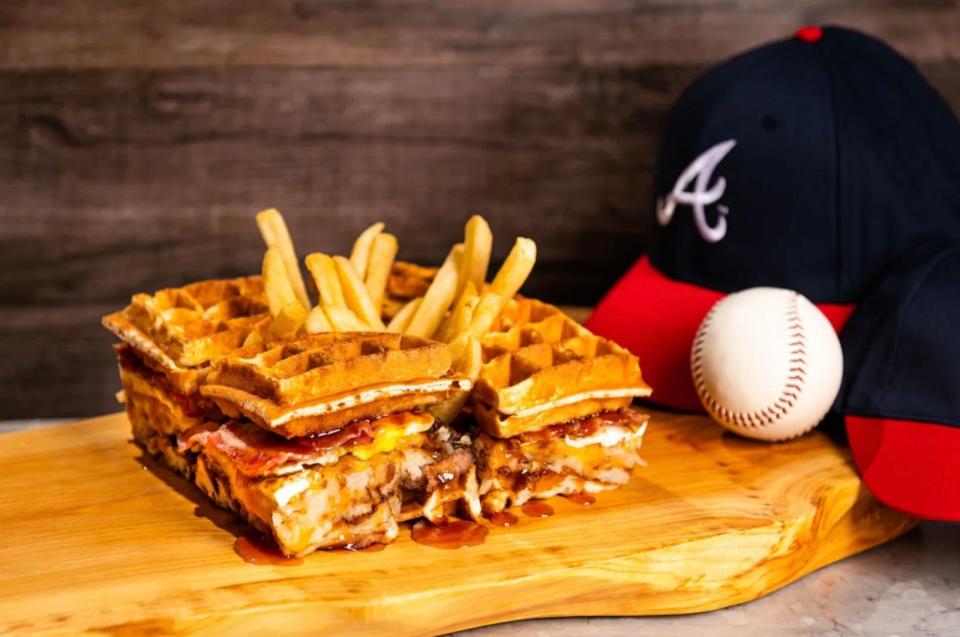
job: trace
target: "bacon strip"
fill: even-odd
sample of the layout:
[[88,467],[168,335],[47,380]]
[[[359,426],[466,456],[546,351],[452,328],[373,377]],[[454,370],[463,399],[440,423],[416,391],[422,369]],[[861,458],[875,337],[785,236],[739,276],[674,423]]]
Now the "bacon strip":
[[205,421],[190,427],[177,435],[177,450],[180,454],[184,454],[188,451],[198,452],[206,444],[209,439],[210,435],[220,428],[220,423]]
[[236,422],[230,422],[209,435],[204,444],[206,450],[229,460],[241,474],[250,477],[268,475],[286,466],[317,462],[334,448],[368,443],[373,440],[373,430],[370,421],[361,421],[335,432],[314,438],[286,439],[263,430],[254,425]]

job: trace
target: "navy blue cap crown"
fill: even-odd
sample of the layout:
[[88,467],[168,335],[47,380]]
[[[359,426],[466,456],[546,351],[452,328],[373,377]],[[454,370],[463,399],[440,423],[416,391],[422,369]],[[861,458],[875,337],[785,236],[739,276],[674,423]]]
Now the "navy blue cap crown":
[[916,243],[960,238],[960,123],[945,102],[910,63],[884,43],[846,28],[829,27],[781,41],[741,54],[701,76],[681,97],[671,113],[659,158],[655,189],[657,218],[650,256],[652,264],[670,277],[722,292],[764,285],[796,289],[815,302],[852,303],[885,270]]
[[838,411],[845,414],[929,422],[960,427],[960,340],[957,336],[960,325],[960,244],[932,252],[918,245],[898,268],[866,293],[841,335],[846,367],[857,372],[846,375],[837,402]]

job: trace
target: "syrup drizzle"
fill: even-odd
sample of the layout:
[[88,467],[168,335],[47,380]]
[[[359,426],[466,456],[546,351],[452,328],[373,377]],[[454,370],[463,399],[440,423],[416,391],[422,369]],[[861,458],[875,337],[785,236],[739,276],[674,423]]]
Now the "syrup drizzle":
[[239,536],[234,544],[234,550],[245,562],[257,565],[270,565],[289,566],[300,565],[304,562],[302,558],[284,556],[279,550],[275,542],[270,538],[261,535]]
[[584,493],[574,493],[566,496],[569,501],[580,506],[590,506],[596,503],[596,497],[590,494]]
[[551,517],[554,513],[553,508],[542,502],[537,502],[533,501],[527,503],[522,506],[523,513],[531,517],[542,518]]
[[436,525],[426,522],[418,522],[413,526],[411,537],[415,542],[436,548],[445,549],[456,549],[483,544],[489,532],[488,527],[477,523],[458,520],[454,520],[442,525]]
[[510,512],[503,511],[494,514],[489,517],[490,523],[496,526],[503,527],[509,527],[519,523],[519,518]]

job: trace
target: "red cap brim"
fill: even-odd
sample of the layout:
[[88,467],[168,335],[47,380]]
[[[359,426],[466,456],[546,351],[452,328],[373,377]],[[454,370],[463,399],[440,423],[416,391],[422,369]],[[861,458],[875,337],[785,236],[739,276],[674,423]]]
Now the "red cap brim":
[[[584,325],[593,332],[618,342],[638,356],[645,381],[653,388],[652,401],[661,405],[690,412],[704,412],[691,380],[690,351],[698,327],[714,303],[724,297],[725,293],[674,280],[659,272],[645,256],[636,262],[608,293]],[[853,305],[817,304],[836,330],[840,330],[854,309]]]
[[856,416],[846,416],[845,421],[851,450],[856,466],[872,494],[885,505],[916,517],[939,520],[960,521],[960,428],[924,422]]

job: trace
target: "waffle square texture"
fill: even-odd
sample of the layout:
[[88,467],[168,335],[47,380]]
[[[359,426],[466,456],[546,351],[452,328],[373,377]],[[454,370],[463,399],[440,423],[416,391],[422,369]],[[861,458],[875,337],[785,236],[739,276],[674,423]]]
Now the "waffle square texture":
[[484,363],[473,391],[474,411],[484,432],[496,437],[508,437],[540,429],[546,426],[580,418],[602,411],[616,411],[629,405],[633,398],[650,395],[651,389],[642,379],[638,359],[614,342],[594,335],[565,315],[556,307],[531,299],[519,298],[508,304],[498,322],[499,331],[486,335],[482,341]]
[[333,430],[357,419],[372,418],[400,411],[421,409],[471,388],[469,378],[449,374],[452,362],[448,346],[431,340],[393,333],[326,333],[302,336],[280,345],[247,347],[216,361],[200,393],[212,398],[228,416],[248,418],[259,425],[286,437],[304,436]]
[[202,281],[179,288],[164,289],[152,294],[139,293],[133,296],[130,304],[123,310],[104,317],[103,325],[167,372],[173,373],[204,366],[213,360],[239,348],[253,330],[269,321],[269,311],[259,275],[239,278]]

